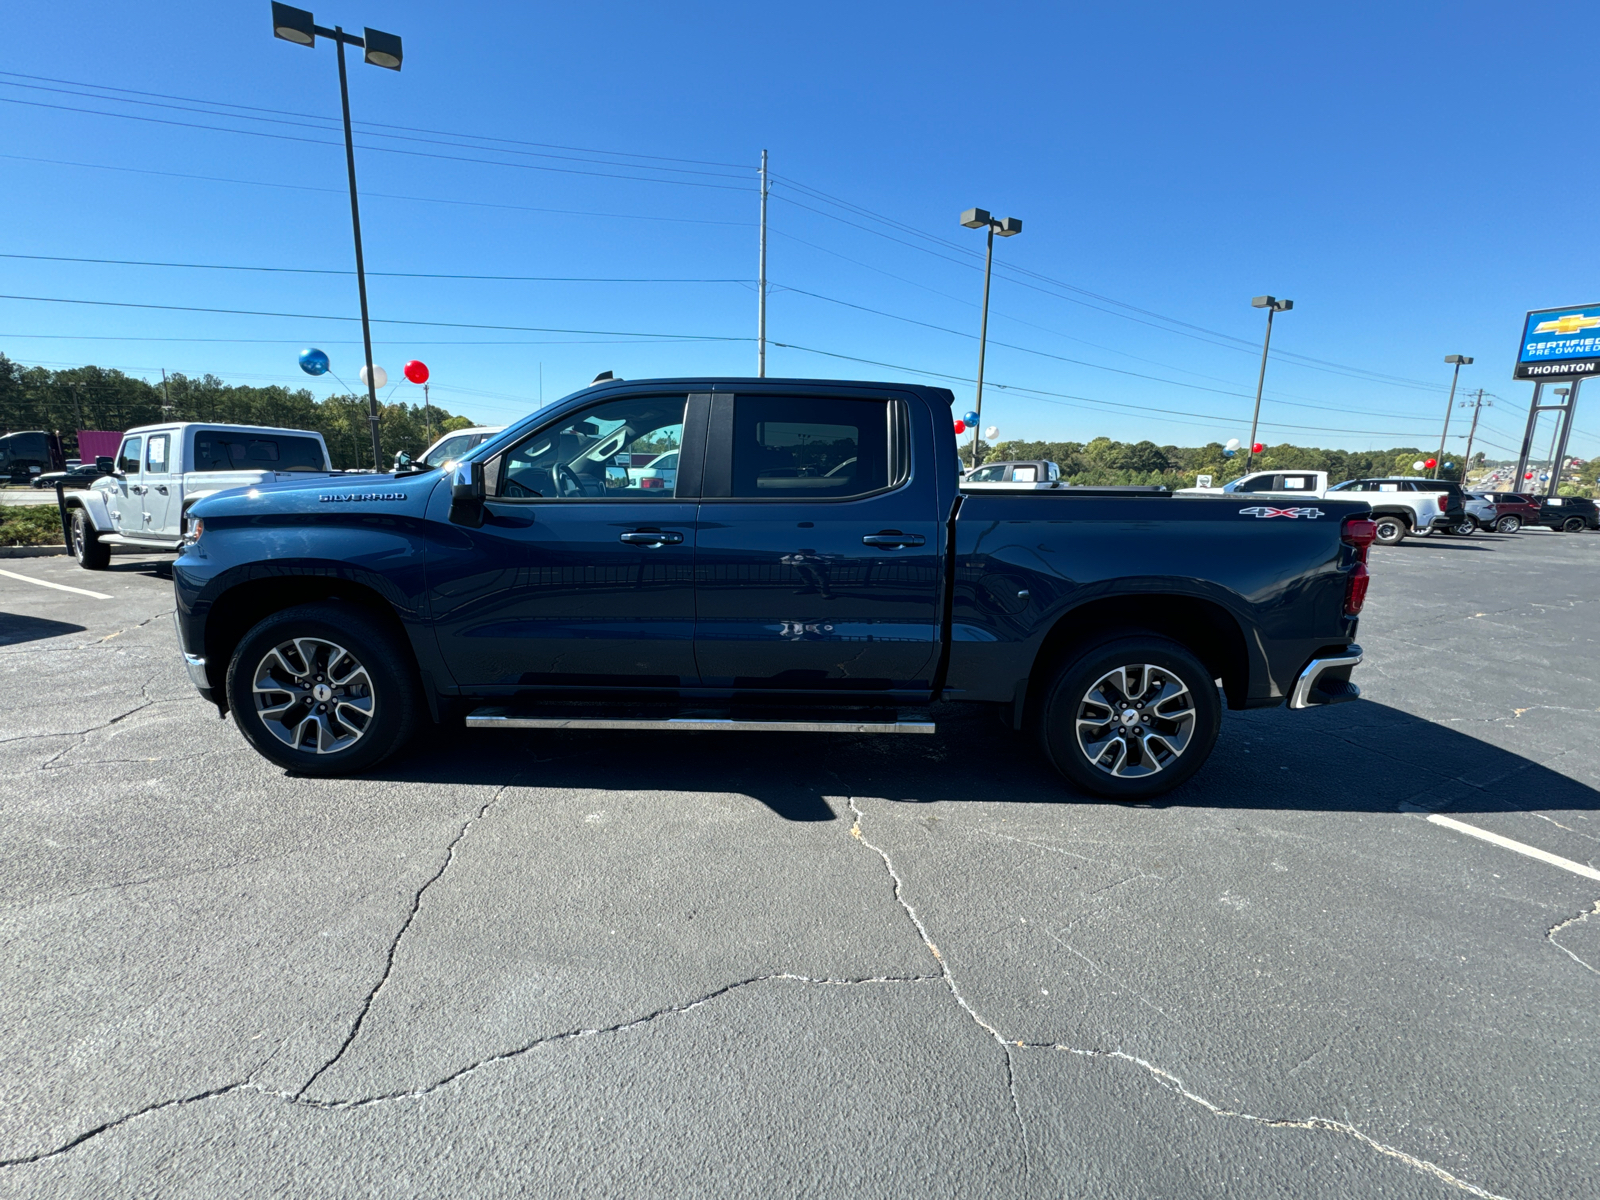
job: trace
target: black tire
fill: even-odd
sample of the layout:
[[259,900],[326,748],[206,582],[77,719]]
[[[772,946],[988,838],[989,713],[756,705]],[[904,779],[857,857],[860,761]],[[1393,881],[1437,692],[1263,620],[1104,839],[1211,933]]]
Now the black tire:
[[1498,518],[1494,527],[1497,532],[1504,534],[1510,534],[1518,532],[1522,526],[1521,517],[1509,514]]
[[[1203,765],[1214,746],[1220,727],[1221,706],[1213,677],[1184,645],[1152,633],[1139,632],[1112,636],[1075,654],[1056,673],[1037,708],[1037,734],[1046,757],[1071,783],[1088,792],[1118,800],[1133,801],[1159,796],[1189,779]],[[1123,705],[1120,714],[1110,701]]]
[[1583,531],[1585,527],[1585,520],[1581,517],[1573,516],[1565,519],[1560,526],[1562,532],[1574,533]]
[[1407,535],[1409,531],[1405,522],[1402,518],[1388,514],[1382,514],[1373,518],[1376,526],[1376,540],[1379,544],[1389,546],[1398,545]]
[[1470,536],[1476,532],[1478,527],[1475,521],[1469,516],[1447,529],[1452,535],[1465,537]]
[[75,506],[71,511],[71,552],[81,567],[91,570],[103,570],[108,567],[110,559],[110,548],[99,541],[85,509]]
[[398,750],[415,729],[423,703],[413,657],[405,640],[356,605],[318,601],[270,615],[251,629],[240,642],[227,669],[226,694],[234,719],[242,734],[261,755],[299,775],[342,776],[372,767]]

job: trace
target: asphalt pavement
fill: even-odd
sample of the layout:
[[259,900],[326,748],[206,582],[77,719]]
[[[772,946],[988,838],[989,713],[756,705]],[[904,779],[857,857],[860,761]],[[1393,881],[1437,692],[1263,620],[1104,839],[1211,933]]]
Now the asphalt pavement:
[[942,710],[937,738],[428,731],[410,755],[356,781],[294,779],[259,757],[189,686],[176,651],[165,562],[121,558],[92,574],[64,558],[0,562],[0,940],[0,1197],[345,1196],[1372,1197],[1594,1195],[1600,1175],[1600,745],[1600,536],[1528,533],[1414,540],[1374,552],[1359,702],[1326,711],[1228,713],[1212,763],[1158,805],[1109,805],[1068,792],[1027,743],[986,711]]

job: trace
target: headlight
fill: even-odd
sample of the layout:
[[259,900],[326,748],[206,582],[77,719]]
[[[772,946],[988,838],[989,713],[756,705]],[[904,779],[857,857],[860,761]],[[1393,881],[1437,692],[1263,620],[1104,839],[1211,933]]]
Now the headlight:
[[186,546],[192,545],[198,542],[202,536],[204,531],[203,520],[196,517],[186,521],[183,541]]

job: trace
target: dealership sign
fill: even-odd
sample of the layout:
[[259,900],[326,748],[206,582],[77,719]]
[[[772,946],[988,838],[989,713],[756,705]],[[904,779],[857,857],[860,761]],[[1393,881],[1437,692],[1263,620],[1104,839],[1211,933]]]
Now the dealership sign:
[[1513,378],[1538,380],[1583,377],[1600,373],[1600,304],[1531,311],[1527,315]]

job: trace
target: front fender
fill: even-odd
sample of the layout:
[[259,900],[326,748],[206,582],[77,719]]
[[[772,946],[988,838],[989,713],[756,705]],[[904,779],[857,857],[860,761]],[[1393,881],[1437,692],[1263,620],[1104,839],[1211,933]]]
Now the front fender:
[[104,493],[93,489],[66,491],[63,498],[64,506],[69,510],[76,507],[84,509],[92,527],[96,533],[115,532],[107,507]]

